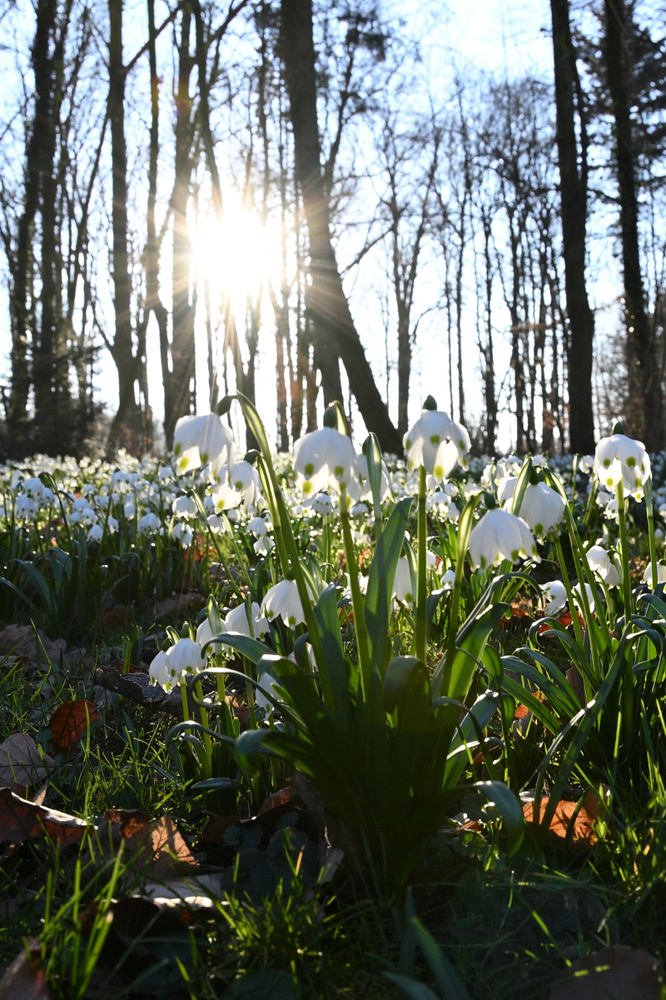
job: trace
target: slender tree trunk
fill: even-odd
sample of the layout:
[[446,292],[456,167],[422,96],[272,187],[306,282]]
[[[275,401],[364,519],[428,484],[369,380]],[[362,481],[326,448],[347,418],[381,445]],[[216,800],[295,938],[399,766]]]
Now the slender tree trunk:
[[323,178],[316,108],[315,58],[311,0],[281,0],[281,53],[287,90],[289,95],[294,142],[296,173],[301,188],[310,244],[310,268],[311,282],[308,306],[315,330],[315,359],[321,371],[325,402],[341,398],[339,360],[344,363],[351,389],[368,430],[376,432],[381,445],[385,450],[398,453],[402,450],[401,438],[389,417],[387,407],[378,390],[369,364],[354,324],[343,288],[331,240],[329,206]]
[[109,48],[109,82],[108,113],[111,135],[112,177],[112,236],[113,242],[112,269],[115,322],[115,329],[111,352],[117,370],[119,394],[118,409],[110,428],[106,449],[108,458],[114,454],[119,444],[135,451],[140,414],[135,395],[135,385],[138,375],[137,359],[133,351],[131,305],[131,281],[130,272],[127,209],[128,198],[127,183],[127,151],[125,135],[124,103],[126,74],[123,64],[123,0],[108,0],[110,25]]
[[172,263],[172,314],[171,367],[165,381],[165,432],[167,441],[171,441],[177,419],[194,411],[196,398],[195,379],[195,348],[194,329],[195,297],[192,268],[192,249],[187,220],[187,213],[190,196],[192,169],[192,100],[189,93],[190,80],[194,64],[194,58],[190,51],[190,40],[192,17],[189,3],[182,6],[180,38],[178,54],[178,87],[176,103],[174,186],[171,201],[173,226]]
[[[560,178],[562,231],[566,297],[569,329],[568,350],[569,437],[571,451],[581,453],[593,452],[595,440],[592,401],[592,366],[595,319],[588,298],[586,283],[587,163],[587,143],[585,127],[585,116],[576,65],[576,56],[572,39],[569,12],[569,0],[551,0],[558,155]],[[580,149],[576,136],[576,113],[579,119],[581,136]]]
[[646,308],[639,246],[637,185],[635,171],[635,151],[633,139],[630,105],[630,83],[633,71],[630,63],[627,43],[628,19],[624,0],[605,0],[604,6],[606,23],[605,52],[608,85],[611,98],[615,130],[615,161],[619,193],[622,254],[624,278],[624,310],[628,339],[637,362],[635,374],[630,368],[630,395],[642,399],[642,427],[632,428],[634,433],[640,435],[649,451],[658,451],[664,446],[663,407],[659,369],[656,363],[655,337]]

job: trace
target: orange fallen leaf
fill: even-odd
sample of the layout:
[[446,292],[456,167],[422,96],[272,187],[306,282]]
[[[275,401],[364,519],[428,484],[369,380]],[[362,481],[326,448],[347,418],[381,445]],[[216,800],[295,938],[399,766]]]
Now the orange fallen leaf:
[[[577,802],[562,800],[558,803],[549,825],[549,833],[558,841],[567,842],[573,850],[585,849],[595,843],[599,839],[592,828],[599,814],[598,798],[595,814],[593,800],[586,798],[580,808]],[[534,823],[534,801],[524,803],[523,812],[527,823]],[[539,810],[539,822],[542,823],[550,798],[546,796],[540,799]]]
[[100,713],[92,702],[83,700],[65,702],[57,708],[51,717],[48,728],[51,730],[53,747],[54,751],[59,752],[65,751],[81,740],[90,722],[101,718]]
[[132,857],[131,866],[135,871],[142,870],[157,881],[166,879],[176,871],[185,866],[189,868],[196,867],[196,862],[190,850],[171,817],[167,815],[150,822],[145,815],[137,810],[127,810],[113,809],[105,813],[103,822],[98,829],[101,834],[110,824],[111,843],[118,846],[121,840]]

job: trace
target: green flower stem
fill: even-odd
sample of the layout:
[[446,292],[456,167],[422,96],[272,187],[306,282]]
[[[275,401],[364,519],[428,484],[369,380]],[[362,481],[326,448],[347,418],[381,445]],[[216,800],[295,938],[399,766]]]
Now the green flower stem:
[[365,609],[363,597],[360,590],[357,565],[349,515],[349,497],[345,488],[342,484],[340,499],[340,511],[344,549],[351,592],[356,636],[361,692],[364,702],[369,697],[372,666],[369,653],[369,642],[365,617]]
[[179,684],[181,694],[181,698],[183,711],[183,721],[190,721],[190,716],[188,700],[187,686],[184,682]]
[[573,627],[577,645],[582,649],[584,645],[584,640],[578,616],[573,592],[566,567],[566,564],[558,531],[554,531],[553,536],[560,570],[567,595],[567,600],[571,612]]
[[[201,520],[205,526],[209,537],[216,551],[217,557],[224,570],[226,578],[240,601],[243,601],[243,594],[235,581],[234,575],[231,572],[222,552],[220,544],[215,534],[209,525],[205,509],[201,500],[196,490],[192,490],[188,495],[194,500],[196,506]],[[245,564],[245,560],[237,548],[237,541],[231,529],[230,523],[225,514],[225,521],[232,543],[235,547],[239,565],[242,569],[248,583],[250,583]]]
[[469,500],[462,513],[459,520],[454,577],[452,592],[446,645],[444,678],[441,691],[441,695],[448,695],[452,665],[456,654],[456,641],[458,632],[460,603],[466,558],[469,544],[469,539],[473,524],[474,512],[482,495],[478,494]]
[[285,578],[291,573],[297,585],[310,642],[313,648],[316,663],[321,667],[324,663],[323,651],[311,602],[312,597],[307,586],[302,567],[301,558],[294,536],[291,521],[285,500],[272,463],[270,449],[264,428],[255,407],[250,400],[241,393],[237,393],[235,398],[240,402],[246,421],[259,446],[258,466],[263,488],[274,526],[274,535]]
[[657,558],[654,523],[654,510],[652,486],[652,481],[649,477],[645,483],[645,497],[646,511],[648,526],[648,536],[649,554],[651,565],[651,587],[654,592],[658,584],[658,573]]
[[620,555],[622,567],[622,587],[625,622],[629,624],[633,611],[633,606],[629,568],[628,547],[624,490],[623,481],[621,477],[616,486],[616,495],[618,511],[618,519],[620,546]]
[[257,728],[256,721],[254,691],[254,687],[250,679],[252,676],[252,670],[250,662],[246,657],[242,657],[243,671],[247,678],[246,685],[246,693],[249,715],[249,727],[252,731]]
[[414,617],[414,640],[413,644],[414,656],[426,663],[427,631],[426,605],[427,601],[427,526],[426,503],[426,468],[422,465],[419,469],[419,486],[417,520],[417,536],[418,540],[417,561],[417,584],[416,603]]
[[252,585],[251,578],[248,571],[246,558],[239,545],[234,528],[225,510],[222,514],[232,545],[237,561],[237,566],[240,569],[247,587],[251,589]]
[[[205,730],[210,729],[208,712],[204,704],[204,697],[201,682],[197,680],[194,684],[200,711],[202,724]],[[207,766],[205,777],[212,777],[212,742],[209,732],[203,731],[203,739],[206,756]]]

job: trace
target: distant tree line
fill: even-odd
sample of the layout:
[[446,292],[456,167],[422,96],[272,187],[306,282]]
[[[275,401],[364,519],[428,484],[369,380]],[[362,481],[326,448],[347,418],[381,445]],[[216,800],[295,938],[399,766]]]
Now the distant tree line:
[[[255,400],[262,356],[275,359],[276,439],[281,450],[316,425],[318,403],[341,399],[389,451],[400,452],[419,374],[454,418],[471,423],[477,449],[494,453],[501,421],[509,419],[515,451],[589,451],[615,415],[653,451],[664,447],[666,227],[663,222],[666,127],[666,49],[658,5],[647,0],[591,0],[572,9],[569,0],[551,0],[553,72],[544,78],[494,79],[442,70],[441,80],[428,80],[398,25],[386,24],[375,1],[232,0],[226,8],[211,0],[39,0],[30,5],[0,0],[1,60],[7,93],[0,109],[0,217],[9,350],[1,392],[0,458],[19,458],[33,451],[82,453],[99,415],[95,391],[102,354],[113,361],[118,407],[108,427],[106,449],[147,450],[154,439],[148,344],[160,369],[166,440],[180,416],[194,411],[204,371],[209,405],[234,387]],[[248,283],[239,309],[238,289],[199,266],[202,234],[212,218],[223,228],[234,199],[270,236],[273,260]],[[615,292],[599,302],[598,281],[605,274],[615,275]],[[598,309],[610,308],[611,333],[599,334]],[[435,346],[447,363],[432,373],[428,356]]]

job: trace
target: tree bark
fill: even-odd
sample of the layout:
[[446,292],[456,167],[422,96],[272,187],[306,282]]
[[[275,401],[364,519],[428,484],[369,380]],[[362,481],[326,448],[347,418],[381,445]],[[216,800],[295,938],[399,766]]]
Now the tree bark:
[[325,403],[342,398],[339,361],[344,363],[351,389],[368,430],[376,433],[383,449],[400,454],[402,447],[400,435],[390,419],[387,407],[379,392],[349,309],[337,265],[330,232],[330,208],[323,178],[316,108],[315,54],[313,36],[312,0],[281,0],[281,54],[286,87],[289,96],[294,143],[296,175],[301,188],[310,246],[310,279],[308,307],[315,331],[315,360],[321,372]]
[[658,452],[664,445],[662,396],[654,333],[646,308],[639,247],[637,186],[635,170],[635,155],[629,96],[632,73],[627,44],[629,26],[624,0],[605,0],[605,60],[615,128],[615,159],[620,207],[621,238],[624,279],[624,310],[630,354],[636,358],[636,370],[630,367],[629,396],[642,399],[642,426],[629,429],[637,436],[641,436],[648,451]]
[[110,428],[106,446],[107,457],[111,457],[120,445],[134,451],[142,449],[141,417],[135,394],[135,385],[138,375],[138,364],[133,348],[131,302],[131,283],[128,246],[127,193],[127,151],[125,133],[124,105],[126,76],[123,61],[123,0],[108,0],[110,29],[109,42],[109,82],[108,113],[111,135],[112,179],[112,236],[113,240],[112,271],[115,329],[111,352],[118,373],[119,402],[117,411]]
[[[592,397],[592,367],[595,320],[587,295],[586,276],[587,170],[584,110],[581,106],[576,65],[576,56],[572,40],[569,13],[569,0],[551,0],[558,155],[560,178],[562,231],[565,284],[569,331],[567,346],[570,448],[572,452],[593,453],[595,442]],[[580,123],[581,139],[579,151],[576,135],[576,112]]]

